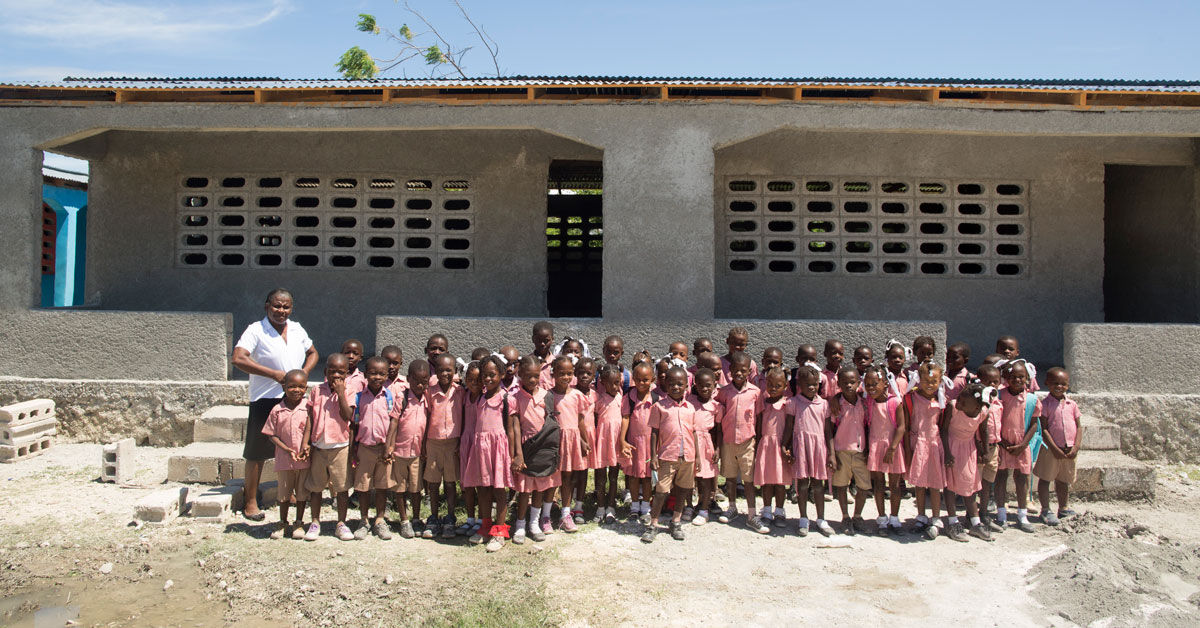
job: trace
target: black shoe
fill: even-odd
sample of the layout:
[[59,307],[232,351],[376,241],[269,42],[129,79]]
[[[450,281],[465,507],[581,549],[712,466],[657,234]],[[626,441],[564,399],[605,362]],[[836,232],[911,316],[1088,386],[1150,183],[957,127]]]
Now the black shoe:
[[685,537],[684,535],[683,526],[678,522],[671,522],[671,529],[670,531],[672,539],[679,541],[683,541]]
[[658,532],[657,524],[653,524],[648,525],[640,538],[641,542],[648,544],[654,542],[656,536]]

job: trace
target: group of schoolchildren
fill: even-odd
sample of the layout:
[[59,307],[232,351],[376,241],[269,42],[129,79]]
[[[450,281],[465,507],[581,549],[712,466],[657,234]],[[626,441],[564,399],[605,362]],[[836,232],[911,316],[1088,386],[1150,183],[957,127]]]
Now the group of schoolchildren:
[[[690,365],[687,344],[675,341],[660,360],[642,350],[624,367],[624,343],[618,335],[606,338],[598,359],[582,341],[569,338],[555,346],[553,325],[541,321],[532,328],[533,351],[522,357],[514,346],[473,351],[469,362],[452,357],[444,334],[428,338],[425,359],[412,360],[404,374],[401,348],[388,346],[364,360],[362,343],[351,339],[325,361],[324,382],[310,390],[303,370],[285,374],[283,399],[272,411],[262,432],[275,444],[281,519],[272,538],[318,539],[323,490],[329,489],[337,508],[337,539],[393,538],[385,514],[392,495],[403,538],[466,537],[494,552],[510,542],[541,541],[557,529],[570,533],[586,521],[584,503],[589,471],[594,475],[594,523],[616,523],[618,502],[643,524],[642,542],[654,542],[664,508],[670,509],[669,535],[682,541],[685,524],[735,523],[739,488],[745,496],[747,528],[763,535],[788,525],[783,507],[789,495],[799,503],[798,535],[836,533],[825,517],[826,489],[832,488],[842,512],[841,533],[901,534],[899,507],[907,490],[915,494],[917,529],[931,540],[942,534],[964,543],[971,536],[988,542],[1009,526],[1006,488],[1010,471],[1016,487],[1016,527],[1032,533],[1027,507],[1030,473],[1037,475],[1042,523],[1052,526],[1073,513],[1066,504],[1082,433],[1079,409],[1066,395],[1070,380],[1064,368],[1050,368],[1045,377],[1049,395],[1039,400],[1035,368],[1020,358],[1018,339],[1004,335],[974,374],[966,368],[971,352],[965,343],[952,343],[938,363],[933,338],[917,337],[910,348],[891,340],[880,363],[867,346],[857,347],[846,365],[842,342],[827,340],[821,367],[815,345],[799,345],[794,368],[785,369],[782,350],[768,347],[758,363],[745,352],[750,334],[741,326],[729,330],[726,355],[718,356],[710,339],[696,339]],[[346,521],[352,489],[362,514],[354,532]],[[872,527],[862,519],[865,505],[872,496],[879,516]],[[460,485],[468,518],[460,526],[455,516]],[[427,494],[431,515],[420,526],[421,490]],[[724,508],[718,505],[717,474],[724,478]],[[512,494],[517,502],[513,526],[506,525]],[[955,502],[961,502],[970,525],[959,522]],[[1050,509],[1050,483],[1057,493],[1057,510]],[[625,474],[625,493],[619,497],[618,473]],[[288,525],[288,510],[295,504],[295,524]],[[311,524],[302,524],[307,501]],[[810,499],[816,519],[807,518]]]

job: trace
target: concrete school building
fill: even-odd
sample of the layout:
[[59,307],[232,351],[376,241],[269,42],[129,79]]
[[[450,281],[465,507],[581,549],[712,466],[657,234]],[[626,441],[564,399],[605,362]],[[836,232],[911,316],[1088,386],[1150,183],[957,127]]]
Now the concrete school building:
[[[1076,387],[1107,418],[1146,426],[1142,454],[1200,459],[1200,443],[1183,428],[1200,414],[1190,374],[1200,370],[1197,139],[1200,135],[1200,83],[852,79],[518,78],[467,80],[112,79],[0,84],[0,298],[7,322],[0,334],[0,392],[21,397],[53,377],[60,395],[84,395],[92,409],[63,431],[82,438],[147,430],[169,442],[210,402],[244,401],[244,384],[229,381],[230,339],[260,316],[266,291],[284,285],[296,294],[298,319],[326,354],[348,337],[362,337],[369,349],[398,342],[411,360],[432,331],[447,332],[457,353],[510,341],[525,347],[532,321],[552,316],[560,331],[597,345],[608,332],[626,335],[628,350],[664,351],[667,339],[709,335],[720,345],[730,325],[749,326],[752,353],[778,343],[790,358],[797,344],[835,337],[881,351],[889,337],[908,342],[919,333],[971,343],[976,366],[1002,333],[1019,336],[1024,355],[1043,367],[1066,362]],[[43,311],[40,292],[41,150],[88,159],[91,173],[83,306]],[[126,380],[150,382],[132,401]],[[1139,419],[1124,416],[1137,403]]]

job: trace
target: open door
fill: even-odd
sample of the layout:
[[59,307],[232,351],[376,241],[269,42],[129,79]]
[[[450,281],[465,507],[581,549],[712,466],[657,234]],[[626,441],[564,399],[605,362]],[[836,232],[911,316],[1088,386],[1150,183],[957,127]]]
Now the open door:
[[602,214],[602,163],[598,161],[554,161],[550,165],[546,229],[548,287],[547,306],[550,317],[600,317],[602,304],[603,219]]

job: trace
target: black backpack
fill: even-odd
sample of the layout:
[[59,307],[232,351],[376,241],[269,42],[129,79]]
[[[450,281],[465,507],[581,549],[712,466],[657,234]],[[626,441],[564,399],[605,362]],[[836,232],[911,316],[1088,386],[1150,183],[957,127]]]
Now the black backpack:
[[546,477],[557,471],[559,463],[560,433],[560,427],[557,418],[554,395],[553,391],[547,391],[544,399],[546,414],[544,425],[538,433],[521,444],[525,466],[521,473],[531,477]]

